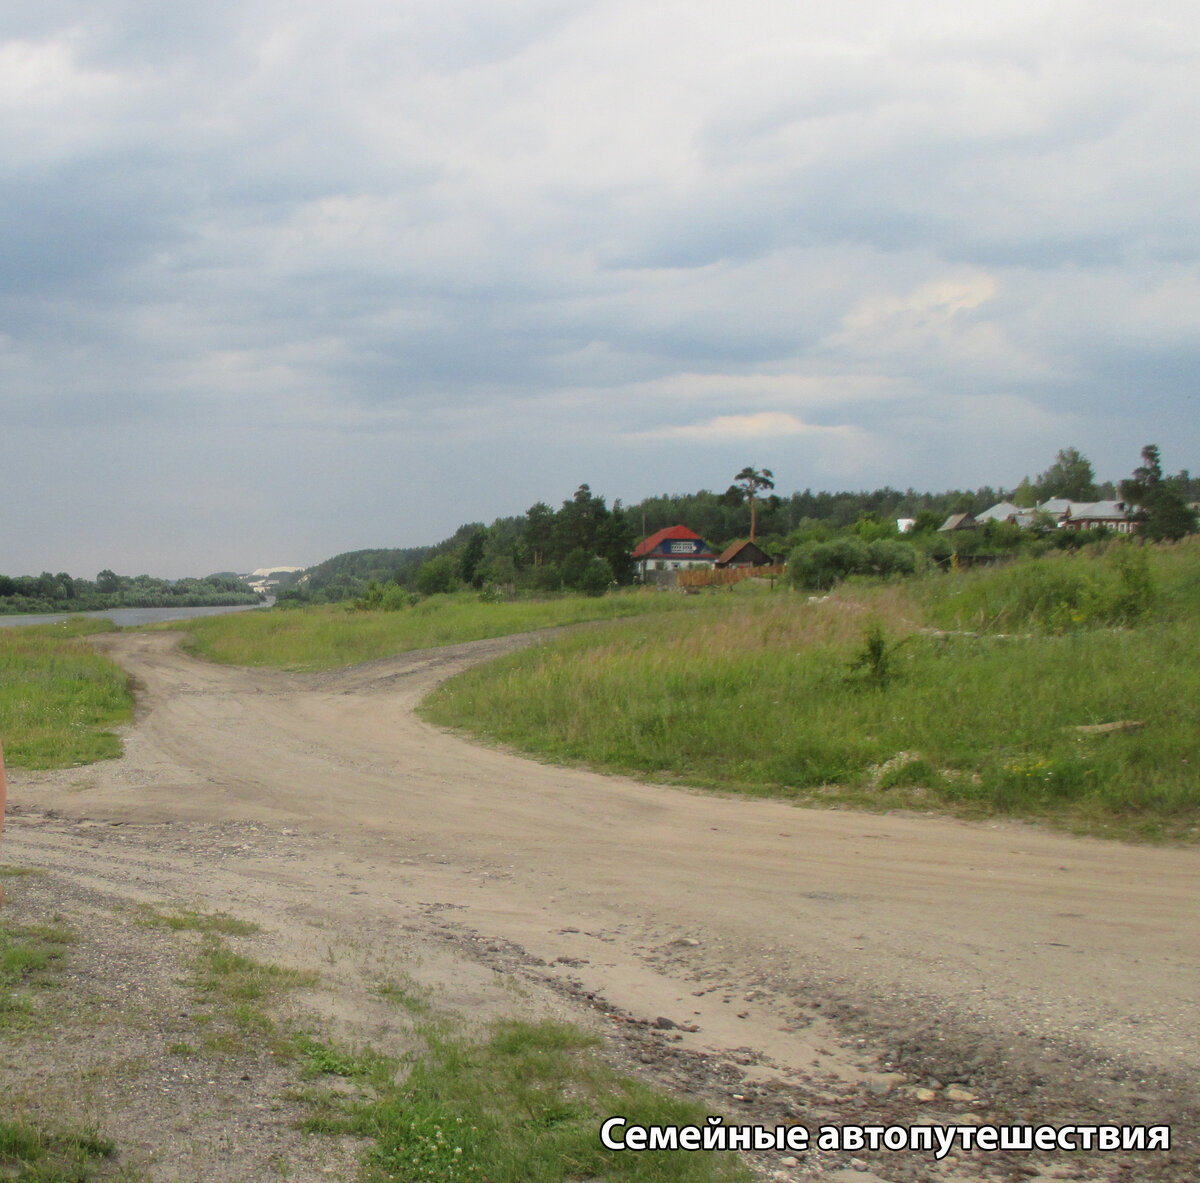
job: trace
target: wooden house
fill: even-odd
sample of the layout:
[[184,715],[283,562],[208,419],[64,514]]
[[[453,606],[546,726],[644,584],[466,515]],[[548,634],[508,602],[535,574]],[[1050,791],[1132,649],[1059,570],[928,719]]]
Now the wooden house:
[[699,567],[713,567],[718,558],[717,553],[698,535],[685,526],[678,525],[663,528],[642,541],[634,550],[632,556],[638,577],[643,582],[672,582],[674,573]]

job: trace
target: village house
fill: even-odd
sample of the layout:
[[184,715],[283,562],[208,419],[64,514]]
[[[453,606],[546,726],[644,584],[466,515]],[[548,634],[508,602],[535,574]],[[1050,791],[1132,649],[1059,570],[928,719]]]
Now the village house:
[[1039,515],[1047,515],[1057,528],[1077,531],[1104,526],[1118,533],[1133,534],[1137,528],[1133,508],[1122,501],[1108,500],[1093,502],[1078,502],[1063,498],[1053,498],[1038,504],[1036,509],[1022,509],[1009,502],[1000,502],[979,514],[975,521],[982,523],[990,520],[1014,522],[1023,527],[1031,526]]
[[981,525],[989,521],[1010,522],[1027,529],[1034,524],[1038,511],[1032,508],[1019,507],[1009,501],[1003,501],[979,513],[974,520]]
[[1108,500],[1089,503],[1069,502],[1065,511],[1056,518],[1059,528],[1076,531],[1101,527],[1107,527],[1121,534],[1131,534],[1137,530],[1132,511],[1123,501]]
[[661,529],[640,542],[632,554],[638,579],[643,582],[673,582],[675,573],[700,567],[713,567],[720,556],[698,535],[682,524]]

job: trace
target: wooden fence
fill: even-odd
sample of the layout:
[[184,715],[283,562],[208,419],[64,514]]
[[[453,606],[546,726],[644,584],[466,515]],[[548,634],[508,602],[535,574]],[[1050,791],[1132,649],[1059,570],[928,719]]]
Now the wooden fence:
[[716,568],[706,568],[687,571],[679,570],[677,585],[683,588],[696,588],[731,585],[748,578],[777,578],[783,575],[786,569],[783,565],[771,566]]

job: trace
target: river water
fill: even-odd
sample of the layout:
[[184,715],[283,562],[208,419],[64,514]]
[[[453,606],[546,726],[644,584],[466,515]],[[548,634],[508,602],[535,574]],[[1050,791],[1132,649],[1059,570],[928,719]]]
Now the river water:
[[208,607],[144,608],[119,608],[76,613],[52,614],[0,615],[0,627],[13,627],[46,624],[69,620],[81,616],[107,619],[119,626],[131,626],[173,621],[252,610],[270,606],[274,601],[270,599],[263,605],[247,605]]

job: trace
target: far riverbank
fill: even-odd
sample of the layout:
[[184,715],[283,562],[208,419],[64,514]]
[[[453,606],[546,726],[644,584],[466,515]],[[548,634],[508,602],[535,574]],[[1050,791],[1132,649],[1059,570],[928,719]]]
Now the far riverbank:
[[0,627],[14,627],[50,624],[82,617],[89,617],[109,620],[120,627],[127,627],[189,619],[200,617],[255,610],[271,606],[275,600],[270,597],[265,603],[227,606],[144,608],[113,608],[81,612],[13,615],[0,615]]

